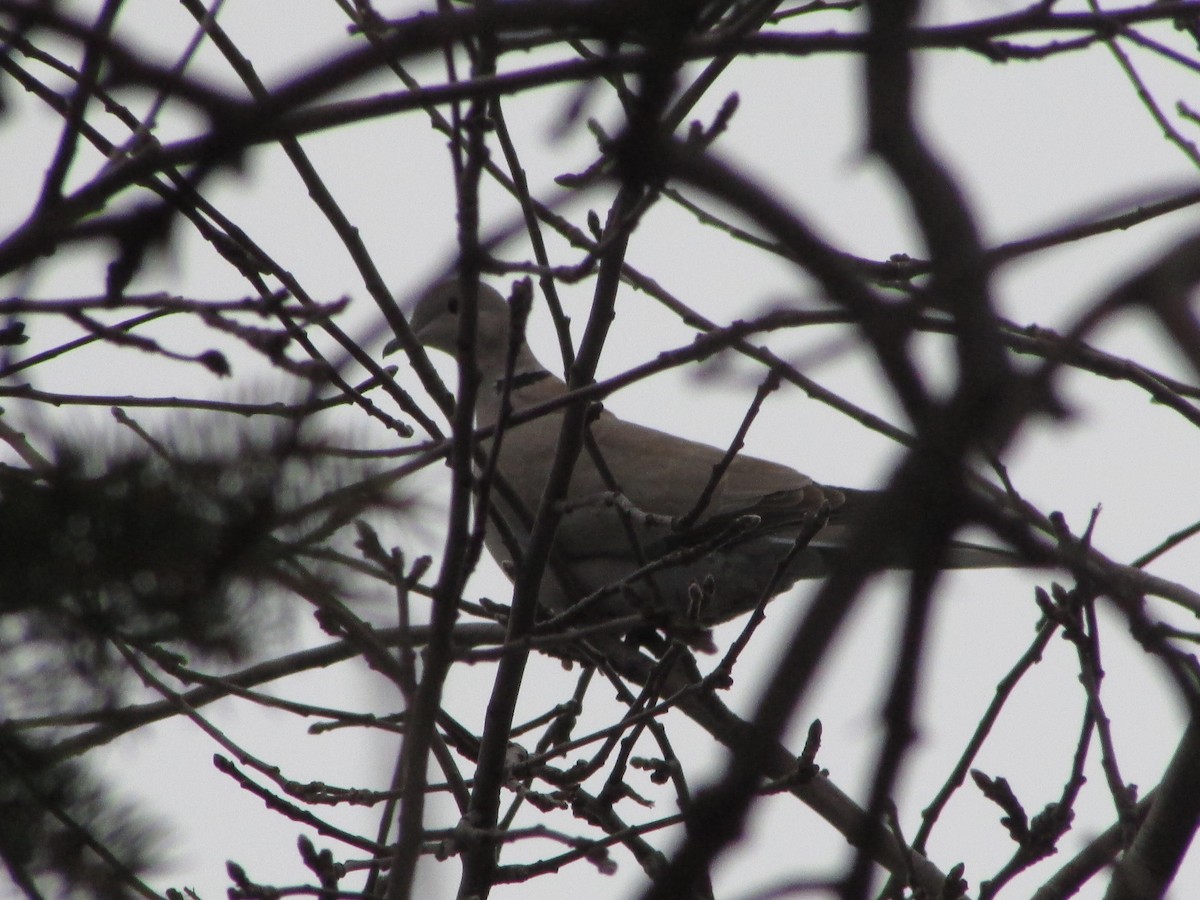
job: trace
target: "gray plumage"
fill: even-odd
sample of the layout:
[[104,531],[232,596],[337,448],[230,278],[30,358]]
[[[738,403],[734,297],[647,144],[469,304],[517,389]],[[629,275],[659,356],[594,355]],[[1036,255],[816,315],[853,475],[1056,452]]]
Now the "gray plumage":
[[[681,531],[664,522],[689,515],[726,451],[620,419],[604,409],[590,424],[591,435],[625,503],[625,515],[612,500],[612,487],[585,449],[576,462],[539,601],[550,612],[562,612],[586,596],[625,581],[644,566],[671,562],[589,606],[588,618],[625,614],[635,609],[684,625],[712,625],[754,609],[764,594],[778,595],[800,579],[826,575],[846,537],[848,513],[869,504],[869,493],[824,486],[785,465],[740,454],[728,466],[699,517],[690,528]],[[495,506],[519,538],[528,536],[524,525],[538,508],[553,460],[564,413],[558,410],[504,430],[497,470],[526,509],[519,513],[493,492]],[[475,357],[481,377],[475,413],[478,428],[496,424],[511,328],[508,304],[494,289],[480,283]],[[425,346],[454,354],[458,335],[459,287],[456,280],[439,284],[420,300],[410,319],[414,333]],[[546,371],[523,342],[517,353],[509,395],[514,411],[537,406],[566,392],[563,381]],[[962,543],[955,548],[948,567],[987,567],[1019,564],[1013,554]],[[495,527],[487,528],[487,549],[503,564],[512,557]],[[801,531],[812,537],[806,545],[793,550]],[[786,568],[776,577],[777,563],[795,551]]]

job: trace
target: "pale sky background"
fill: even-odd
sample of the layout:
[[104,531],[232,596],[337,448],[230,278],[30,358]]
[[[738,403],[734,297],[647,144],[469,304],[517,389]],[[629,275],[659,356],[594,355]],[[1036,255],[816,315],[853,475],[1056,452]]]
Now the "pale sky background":
[[[1195,167],[1160,134],[1107,50],[1096,47],[1046,61],[997,64],[962,52],[921,54],[920,108],[927,137],[963,185],[990,246],[1197,183]],[[706,122],[731,90],[742,103],[718,151],[794,202],[830,242],[867,258],[923,254],[891,177],[862,150],[859,66],[854,56],[744,59],[725,74],[694,114]],[[1095,544],[1118,561],[1129,561],[1200,516],[1200,434],[1131,386],[1073,373],[1060,386],[1075,416],[1068,424],[1028,429],[1004,457],[1016,487],[1044,511],[1061,510],[1076,531],[1102,503]],[[343,858],[343,848],[271,813],[210,767],[215,744],[178,719],[120,740],[97,757],[124,792],[160,816],[171,863],[152,881],[157,889],[192,887],[206,900],[225,895],[224,860],[238,860],[257,881],[282,885],[309,880],[293,848],[299,830]],[[452,257],[455,212],[444,139],[416,112],[304,138],[305,148],[403,303]],[[1002,677],[1034,636],[1033,586],[1051,581],[1049,573],[979,572],[950,575],[940,590],[915,744],[896,796],[909,837]],[[656,206],[631,241],[629,261],[709,317],[727,322],[780,303],[815,305],[820,297],[790,266],[700,226],[665,200]],[[881,732],[878,706],[892,662],[904,580],[888,576],[864,598],[796,718],[794,748],[814,716],[826,725],[820,762],[839,786],[861,800]],[[213,179],[204,194],[281,260],[320,301],[350,295],[352,332],[367,335],[379,318],[346,254],[279,150],[248,153],[243,171]],[[1010,264],[994,280],[1002,313],[1016,321],[1055,328],[1200,223],[1194,209]],[[975,766],[1008,779],[1031,815],[1058,796],[1070,763],[1083,704],[1071,646],[1056,639],[1014,700]],[[894,445],[786,386],[771,399],[749,435],[746,452],[792,465],[822,482],[867,487],[878,484],[899,456]],[[294,780],[382,788],[390,778],[396,739],[355,730],[308,737],[305,722],[261,707],[225,702],[204,712],[248,750],[281,766]],[[1161,672],[1106,610],[1104,690],[1126,779],[1147,791],[1156,783],[1181,731],[1181,711]],[[778,878],[835,874],[851,848],[794,798],[783,795],[761,805],[744,840],[715,873],[718,898],[740,898]],[[227,0],[219,18],[269,86],[349,47],[345,19],[331,0]],[[732,358],[721,382],[675,371],[638,384],[606,401],[616,414],[722,447],[731,437],[762,373]],[[97,348],[33,372],[40,389],[80,391],[79,366],[87,366],[86,392],[236,396],[276,390],[280,380],[256,361],[239,357],[232,388],[187,367]],[[0,124],[0,223],[6,232],[27,214],[58,134],[59,122],[10,85],[6,98],[15,108]],[[505,105],[536,194],[545,198],[553,176],[586,168],[596,151],[584,128],[556,137],[553,130],[574,89],[539,91]],[[995,809],[968,785],[946,811],[929,851],[943,871],[962,859],[973,893],[1013,850]],[[625,288],[600,371],[608,376],[691,340],[692,333],[650,299]],[[248,287],[182,225],[169,254],[156,260],[131,287],[210,298],[243,296]],[[355,664],[289,680],[281,693],[306,702],[394,712],[399,701],[387,682]],[[93,251],[60,253],[34,271],[0,282],[0,295],[75,296],[101,292],[107,255]],[[583,862],[528,885],[497,888],[492,897],[637,896],[645,884],[636,862],[618,849],[618,874],[604,878]],[[191,19],[170,0],[129,0],[118,21],[118,34],[169,63],[191,36]],[[774,602],[726,701],[744,713],[813,587],[803,585]],[[861,347],[851,341],[804,373],[901,425]],[[1014,882],[1004,896],[1023,897],[1115,817],[1096,762],[1058,857]],[[1126,317],[1094,338],[1109,351],[1194,383],[1150,321]],[[22,429],[57,428],[119,442],[107,408],[50,410],[3,404]],[[1196,98],[1196,73],[1136,52],[1133,57],[1164,109]],[[692,789],[719,772],[724,754],[696,727],[678,715],[670,720],[678,752],[692,760]],[[522,709],[530,714],[568,697],[575,677],[550,660],[530,666]],[[477,726],[493,668],[456,669],[447,687],[451,705]],[[950,21],[994,16],[1023,4],[946,0],[928,5],[931,20]],[[1151,571],[1196,587],[1200,547],[1193,541],[1157,561]],[[453,896],[459,865],[430,863],[422,869],[419,897]],[[303,608],[279,634],[277,649],[326,642]],[[775,335],[758,341],[799,359],[829,344],[828,332],[813,336]],[[488,185],[484,206],[485,232],[513,225],[516,206]],[[442,508],[441,469],[420,480],[423,525],[436,528]],[[548,367],[558,359],[548,315],[538,306],[530,341]],[[466,593],[508,600],[507,582],[487,560]],[[56,321],[27,320],[33,353],[75,334]],[[403,522],[394,535],[410,556],[439,549],[422,528]],[[385,437],[352,416],[335,424],[345,442],[379,444]],[[320,809],[331,821],[373,834],[375,811]],[[207,45],[190,71],[233,87],[232,77]],[[197,350],[215,344],[211,333],[176,334],[168,321],[147,332]],[[1200,896],[1200,854],[1192,853],[1172,896]],[[562,288],[579,337],[592,285]],[[167,110],[159,135],[164,141],[192,134],[200,123]],[[608,186],[563,208],[581,226],[587,209],[606,210]],[[852,30],[858,16],[834,14],[793,26]],[[560,852],[537,842],[504,856],[505,863]],[[616,128],[612,104],[598,93],[587,112]],[[947,344],[930,339],[927,365],[938,372]],[[429,820],[448,828],[457,814],[435,802]],[[552,244],[556,264],[576,262],[579,254]],[[1155,34],[1189,53],[1185,40],[1161,27]],[[413,12],[417,3],[378,4],[385,13]],[[359,92],[400,89],[383,76]],[[75,176],[86,178],[97,161],[85,153]],[[671,796],[661,792],[654,816],[670,812]],[[738,633],[736,622],[717,631],[722,645]],[[372,617],[386,624],[390,607],[379,602]],[[512,57],[506,66],[533,66],[539,58]],[[415,69],[427,83],[438,78],[432,65]]]

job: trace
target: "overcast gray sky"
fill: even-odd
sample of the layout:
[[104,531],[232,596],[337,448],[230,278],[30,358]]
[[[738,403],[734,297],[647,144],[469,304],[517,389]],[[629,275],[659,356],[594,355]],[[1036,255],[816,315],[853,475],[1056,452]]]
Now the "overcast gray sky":
[[[1012,241],[1197,184],[1195,165],[1163,136],[1107,49],[1096,46],[1045,60],[999,64],[961,52],[920,54],[919,107],[927,137],[965,189],[988,246]],[[722,76],[694,115],[707,122],[731,91],[741,104],[716,150],[792,203],[836,246],[869,259],[925,254],[895,181],[863,148],[860,62],[850,54],[741,59]],[[1200,434],[1132,386],[1074,372],[1060,384],[1072,418],[1027,429],[1004,458],[1016,489],[1045,511],[1061,510],[1077,532],[1100,504],[1095,546],[1125,563],[1200,517]],[[293,846],[298,830],[212,769],[213,743],[179,718],[118,741],[103,753],[105,769],[168,824],[171,863],[153,883],[158,888],[191,886],[206,900],[225,895],[224,859],[242,861],[257,881],[287,884],[305,880]],[[403,303],[454,257],[455,212],[445,140],[419,111],[305,137],[304,147]],[[1032,589],[1051,580],[1047,572],[954,573],[939,590],[933,658],[927,662],[915,747],[896,796],[909,835],[1002,677],[1031,639],[1037,616]],[[697,310],[723,323],[777,306],[820,308],[818,289],[791,265],[703,226],[679,206],[664,200],[651,211],[631,242],[629,261]],[[250,151],[240,172],[214,177],[204,194],[279,259],[321,301],[350,296],[349,331],[367,337],[381,322],[353,265],[277,147]],[[796,717],[795,748],[814,716],[826,725],[821,761],[838,785],[862,801],[881,732],[879,705],[895,647],[904,581],[888,575],[872,587]],[[1023,258],[1000,269],[993,284],[1002,314],[1019,323],[1059,329],[1119,280],[1200,225],[1196,210],[1188,209],[1134,228]],[[1057,639],[1007,711],[976,766],[1008,779],[1031,813],[1057,796],[1066,775],[1082,709],[1071,647]],[[877,486],[900,456],[897,446],[787,386],[770,399],[747,439],[746,452],[794,466],[824,483]],[[293,779],[382,788],[390,778],[397,739],[356,729],[309,737],[305,720],[256,706],[223,701],[205,715]],[[1147,790],[1157,782],[1182,729],[1182,711],[1160,668],[1139,649],[1118,617],[1106,611],[1105,694],[1126,779]],[[731,438],[763,373],[744,359],[721,359],[726,368],[676,371],[638,383],[605,401],[620,416],[723,447]],[[332,0],[227,0],[218,17],[270,87],[348,47],[347,21]],[[718,897],[737,898],[780,877],[832,874],[852,850],[812,813],[785,795],[762,804],[744,841],[715,874]],[[534,191],[583,228],[586,209],[606,210],[611,184],[575,197],[552,184],[556,175],[584,170],[596,156],[594,141],[580,122],[561,134],[556,128],[577,88],[535,90],[505,106]],[[160,360],[97,348],[29,376],[41,389],[79,392],[79,366],[87,366],[87,393],[269,393],[279,380],[256,359],[237,356],[234,386]],[[0,225],[6,233],[28,214],[60,128],[58,120],[10,85],[5,98],[14,108],[0,123]],[[902,427],[906,424],[860,343],[839,330],[760,338],[822,384]],[[998,817],[968,785],[935,834],[929,854],[943,869],[964,860],[973,890],[1012,852]],[[214,299],[245,295],[247,286],[197,235],[180,226],[168,252],[155,259],[131,287]],[[694,333],[655,301],[626,287],[599,370],[608,376],[691,340]],[[387,683],[356,662],[300,677],[285,687],[290,698],[388,713],[399,707]],[[3,281],[0,293],[52,298],[102,291],[106,253],[63,250],[49,263]],[[554,877],[495,891],[494,897],[637,896],[645,880],[634,860],[619,854],[613,877],[578,862]],[[192,36],[192,21],[174,1],[129,0],[118,19],[117,34],[169,63]],[[738,711],[750,711],[763,674],[814,587],[804,584],[774,602],[727,700]],[[1102,329],[1095,345],[1183,380],[1196,380],[1149,320],[1128,316]],[[445,472],[437,467],[415,482],[423,518],[394,528],[408,553],[438,553]],[[25,429],[60,428],[122,441],[106,409],[61,411],[4,403]],[[1195,95],[1195,71],[1134,50],[1132,57],[1165,110]],[[1115,819],[1095,763],[1059,863]],[[449,705],[477,727],[494,670],[484,665],[453,672]],[[535,659],[521,710],[532,714],[567,696],[572,681],[555,661]],[[723,755],[691,722],[671,720],[680,754],[693,761],[694,787],[719,771]],[[928,4],[931,22],[986,18],[1023,4],[945,0]],[[497,234],[519,223],[516,204],[489,185],[483,199],[483,231]],[[1156,561],[1153,572],[1195,586],[1200,549],[1192,542]],[[431,862],[421,871],[422,897],[450,896],[457,885],[457,865]],[[512,593],[498,567],[486,559],[466,593],[505,601]],[[558,360],[553,328],[538,298],[529,341],[547,366]],[[351,415],[331,420],[347,443],[380,446],[390,437]],[[303,610],[279,634],[279,648],[326,641]],[[159,122],[163,141],[192,134],[203,124],[169,104]],[[235,89],[236,80],[207,44],[189,70]],[[32,353],[78,333],[48,319],[30,323]],[[592,284],[561,288],[579,340]],[[851,31],[863,25],[858,13],[833,13],[792,27]],[[593,90],[584,111],[615,130],[620,126],[612,98]],[[950,373],[948,343],[929,337],[926,360],[931,380]],[[321,810],[346,827],[373,834],[375,811]],[[1200,861],[1190,858],[1175,885],[1178,898],[1200,894]],[[169,320],[153,331],[180,347],[205,348],[213,335],[173,333]],[[1014,881],[1009,896],[1027,896],[1059,862]],[[1196,48],[1162,25],[1152,32],[1196,60]],[[384,624],[392,611],[378,591],[364,608]],[[448,804],[434,803],[430,820],[451,828],[457,816]],[[558,852],[543,842],[515,850],[510,861]],[[550,247],[556,264],[576,263],[579,255],[559,243]],[[396,81],[380,76],[357,91],[399,91]],[[442,77],[432,58],[414,69],[429,84]],[[377,3],[387,14],[412,14],[421,4]],[[99,162],[85,152],[74,177],[85,179]],[[532,66],[550,55],[505,58],[511,67]],[[718,629],[719,643],[733,639],[739,622]],[[502,249],[510,259],[525,255],[516,240]],[[398,380],[417,390],[401,359]]]

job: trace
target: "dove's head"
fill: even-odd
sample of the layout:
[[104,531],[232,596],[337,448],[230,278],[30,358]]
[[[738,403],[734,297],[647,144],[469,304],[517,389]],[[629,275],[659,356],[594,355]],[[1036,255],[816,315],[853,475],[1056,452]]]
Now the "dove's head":
[[[437,283],[419,300],[410,317],[410,325],[416,338],[427,347],[455,355],[458,347],[459,317],[462,305],[460,284],[456,278]],[[477,324],[475,354],[479,370],[486,376],[498,377],[503,373],[509,348],[510,316],[509,305],[494,288],[479,282],[477,293]],[[526,345],[522,344],[518,354],[518,371],[540,367]]]
[[[456,349],[459,329],[459,315],[462,305],[460,284],[456,278],[437,283],[419,300],[410,317],[410,325],[417,339],[427,347],[454,354]],[[485,284],[479,282],[477,293],[477,329],[480,343],[491,343],[491,338],[497,337],[501,346],[506,346],[510,319],[508,305],[496,290]]]

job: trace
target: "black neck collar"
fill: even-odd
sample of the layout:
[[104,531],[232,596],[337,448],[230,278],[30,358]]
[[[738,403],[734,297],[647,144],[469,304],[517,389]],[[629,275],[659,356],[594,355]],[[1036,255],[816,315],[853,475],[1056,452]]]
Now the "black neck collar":
[[[550,372],[543,369],[513,374],[507,381],[511,390],[517,390],[534,384],[550,376]],[[505,386],[506,379],[502,378],[495,381],[494,387],[497,394],[501,394]]]

